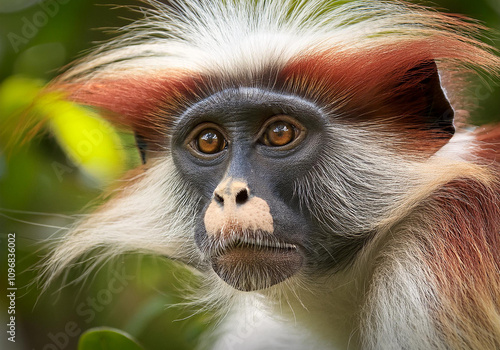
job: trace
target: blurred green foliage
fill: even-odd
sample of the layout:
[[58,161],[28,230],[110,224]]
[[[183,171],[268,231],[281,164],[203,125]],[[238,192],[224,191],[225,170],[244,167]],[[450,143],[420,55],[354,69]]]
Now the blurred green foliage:
[[[23,116],[29,113],[29,118],[35,120],[32,128],[36,129],[36,123],[45,124],[45,126],[55,138],[67,156],[79,169],[98,181],[105,183],[117,178],[123,171],[125,166],[125,156],[122,143],[116,131],[111,125],[89,109],[67,101],[60,94],[52,93],[41,94],[41,89],[44,85],[37,79],[32,79],[17,75],[13,75],[4,80],[0,86],[0,110],[4,111],[2,124],[5,128],[0,132],[9,141],[9,136],[18,133],[19,120],[23,121]],[[68,167],[55,163],[53,169],[61,180]],[[25,129],[29,130],[30,126],[24,122]]]
[[[59,290],[60,285],[53,286],[43,293],[35,282],[39,271],[35,267],[46,252],[40,242],[60,235],[83,206],[100,204],[99,194],[105,185],[128,169],[140,163],[131,136],[112,129],[91,110],[63,101],[57,96],[35,97],[43,86],[63,67],[95,43],[112,37],[112,33],[94,28],[115,28],[123,25],[137,15],[120,7],[103,5],[110,3],[122,5],[138,4],[133,0],[0,0],[0,126],[0,239],[2,243],[0,254],[0,289],[5,291],[7,287],[6,249],[4,249],[7,233],[16,232],[17,275],[16,280],[17,292],[16,315],[17,328],[16,349],[76,349],[79,334],[92,327],[107,326],[122,329],[138,340],[146,349],[192,349],[200,335],[211,321],[210,315],[198,314],[192,308],[175,306],[181,301],[176,291],[193,282],[189,271],[161,258],[129,256],[120,257],[114,263],[104,267],[85,284],[70,284]],[[489,27],[500,30],[500,2],[496,0],[434,0],[431,4],[452,12],[465,14],[482,21]],[[481,110],[473,117],[477,124],[500,120],[500,89],[484,85],[476,94],[481,101]],[[15,120],[22,120],[25,109],[30,109],[35,117],[26,121],[34,126],[45,120],[41,127],[44,132],[27,144],[18,144],[15,151],[7,151],[10,140],[17,132]],[[4,337],[0,337],[0,349],[14,348]],[[81,275],[81,271],[71,271],[66,280],[73,281]],[[498,36],[483,39],[499,48]],[[7,324],[7,312],[1,311],[0,323]],[[0,310],[7,310],[6,299],[0,299]],[[111,281],[116,282],[119,287],[110,288]]]

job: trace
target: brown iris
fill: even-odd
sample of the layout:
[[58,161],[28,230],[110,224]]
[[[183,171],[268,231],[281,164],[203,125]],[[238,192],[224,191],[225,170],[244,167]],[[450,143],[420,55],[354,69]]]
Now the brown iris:
[[281,151],[289,150],[297,146],[305,138],[306,132],[306,128],[294,118],[283,114],[276,115],[268,119],[264,124],[259,134],[259,142],[269,147],[277,148]]
[[295,139],[295,132],[294,128],[290,123],[283,121],[278,121],[269,125],[266,131],[266,138],[269,144],[276,147],[283,146],[291,142]]
[[201,153],[208,154],[213,154],[221,152],[226,146],[226,142],[222,133],[212,128],[208,128],[201,131],[198,135],[196,140],[196,144],[198,149]]

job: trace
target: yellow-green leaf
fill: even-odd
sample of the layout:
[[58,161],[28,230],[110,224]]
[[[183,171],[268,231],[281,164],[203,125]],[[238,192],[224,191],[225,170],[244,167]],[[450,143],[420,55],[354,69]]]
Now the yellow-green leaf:
[[61,99],[52,98],[47,96],[45,101],[40,101],[37,110],[48,117],[49,127],[61,146],[72,161],[93,177],[103,182],[114,179],[121,174],[124,168],[126,158],[120,138],[110,123],[101,118],[89,109]]

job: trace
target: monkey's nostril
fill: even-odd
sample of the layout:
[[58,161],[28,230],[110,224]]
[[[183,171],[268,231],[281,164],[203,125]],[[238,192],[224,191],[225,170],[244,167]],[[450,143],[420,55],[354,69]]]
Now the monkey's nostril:
[[247,189],[243,189],[239,191],[236,197],[236,203],[240,205],[245,203],[247,201],[249,197]]
[[217,194],[214,194],[214,199],[217,203],[222,204],[223,204],[224,200],[223,197]]

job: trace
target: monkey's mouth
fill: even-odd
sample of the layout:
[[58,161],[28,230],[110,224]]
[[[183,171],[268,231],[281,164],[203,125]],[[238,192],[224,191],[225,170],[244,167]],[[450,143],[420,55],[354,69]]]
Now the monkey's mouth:
[[212,240],[211,255],[211,262],[214,270],[220,278],[233,287],[239,290],[246,291],[250,291],[268,288],[285,280],[293,275],[300,269],[303,264],[303,258],[297,246],[293,244],[285,242],[269,237],[269,234],[255,234],[250,237],[245,235],[226,239],[216,239]]

